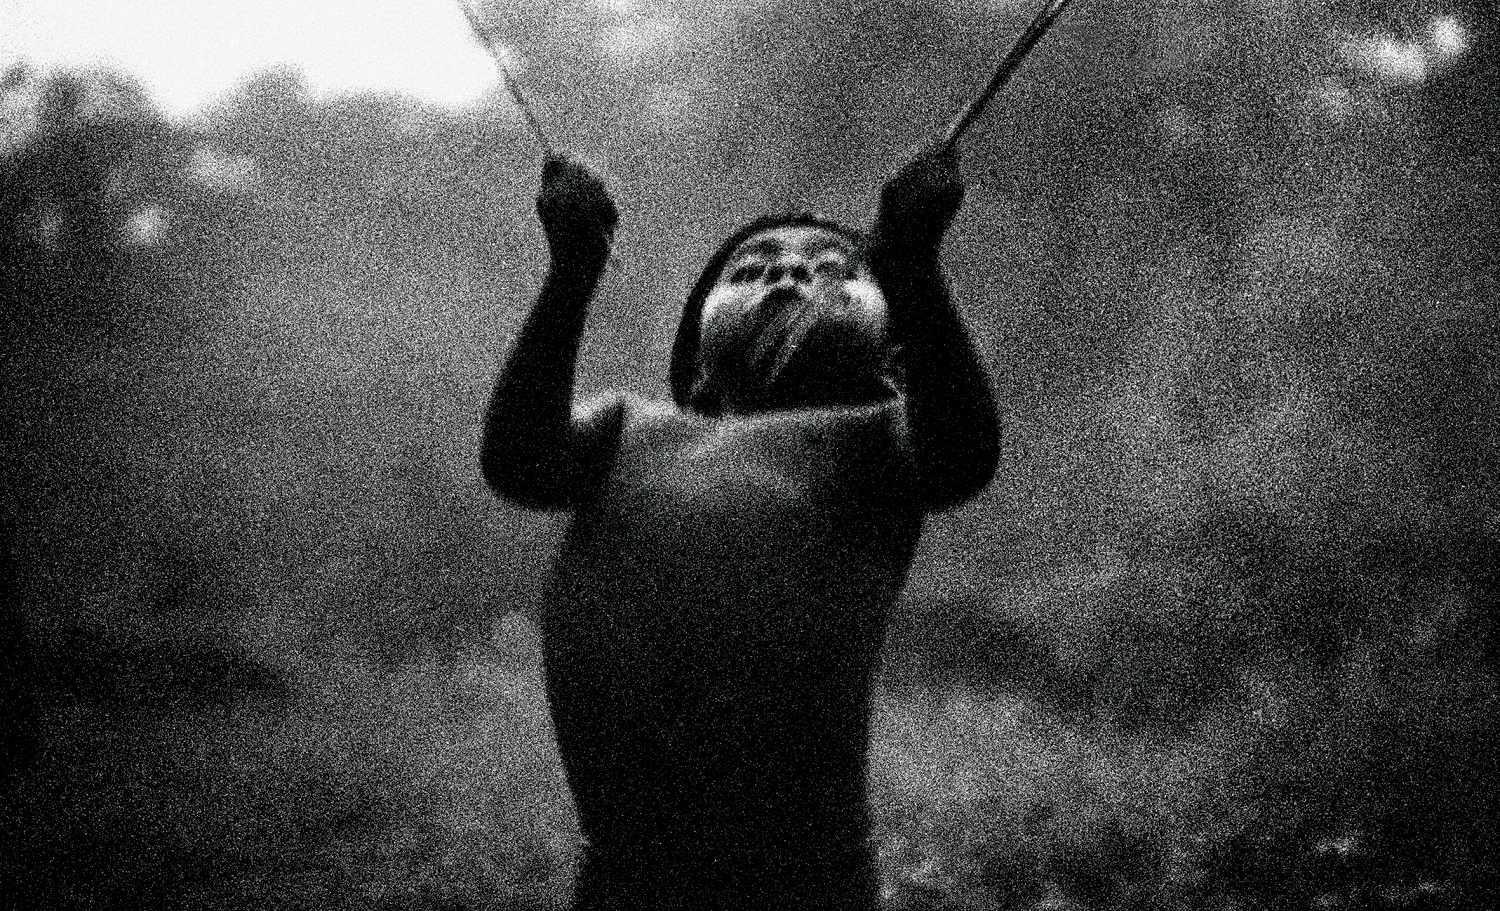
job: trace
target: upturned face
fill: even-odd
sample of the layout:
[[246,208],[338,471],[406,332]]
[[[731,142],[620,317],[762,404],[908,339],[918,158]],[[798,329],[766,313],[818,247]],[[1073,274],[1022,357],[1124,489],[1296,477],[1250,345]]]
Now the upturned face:
[[766,408],[848,404],[869,400],[888,388],[887,303],[856,242],[836,231],[818,226],[793,225],[771,228],[748,237],[733,251],[704,300],[700,318],[700,366],[695,397],[715,411],[752,411]]
[[722,330],[725,324],[742,322],[800,300],[830,314],[848,315],[865,323],[884,327],[887,315],[885,298],[864,261],[863,256],[850,239],[830,229],[814,226],[781,226],[747,237],[727,260],[715,285],[706,296],[700,320],[704,338]]

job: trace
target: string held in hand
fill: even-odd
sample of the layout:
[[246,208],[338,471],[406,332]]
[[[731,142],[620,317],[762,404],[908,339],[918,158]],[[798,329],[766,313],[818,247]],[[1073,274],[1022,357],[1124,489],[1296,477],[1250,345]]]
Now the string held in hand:
[[939,144],[940,148],[950,148],[956,145],[970,126],[985,110],[992,99],[1009,80],[1025,58],[1052,26],[1056,20],[1072,0],[1048,0],[1035,16],[997,67],[987,87],[967,105],[965,109],[951,122]]

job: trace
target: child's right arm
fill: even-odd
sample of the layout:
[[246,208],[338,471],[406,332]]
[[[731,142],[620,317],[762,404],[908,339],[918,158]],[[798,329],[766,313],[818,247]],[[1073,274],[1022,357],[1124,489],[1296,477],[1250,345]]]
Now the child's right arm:
[[551,257],[549,271],[536,303],[525,322],[496,381],[484,419],[480,462],[485,480],[499,494],[525,507],[560,510],[574,505],[608,470],[619,435],[624,408],[618,396],[575,417],[573,410],[575,364],[587,308],[606,263],[617,219],[617,210],[603,182],[585,166],[568,156],[548,155],[536,206],[547,237]]

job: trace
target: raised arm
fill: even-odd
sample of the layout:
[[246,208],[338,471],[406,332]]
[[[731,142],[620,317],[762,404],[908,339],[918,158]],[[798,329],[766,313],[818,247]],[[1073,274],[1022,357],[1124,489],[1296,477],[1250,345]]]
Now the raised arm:
[[565,155],[548,155],[536,204],[550,250],[550,266],[544,285],[497,378],[484,419],[480,465],[486,482],[499,494],[525,507],[560,510],[576,504],[610,466],[618,438],[623,409],[619,399],[598,403],[575,415],[573,402],[576,359],[588,305],[606,263],[617,220],[617,211],[603,182],[584,165]]
[[920,497],[931,511],[950,508],[976,495],[992,478],[998,461],[1000,426],[990,378],[949,295],[939,260],[943,234],[962,203],[963,191],[956,149],[927,149],[903,166],[884,186],[870,254],[871,268],[887,296],[893,340],[903,348],[907,438]]

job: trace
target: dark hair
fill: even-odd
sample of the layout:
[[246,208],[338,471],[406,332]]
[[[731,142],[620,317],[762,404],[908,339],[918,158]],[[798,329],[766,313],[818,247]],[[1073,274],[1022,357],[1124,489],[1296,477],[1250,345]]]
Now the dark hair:
[[706,297],[716,283],[726,262],[738,247],[755,234],[783,227],[812,227],[824,229],[843,236],[862,248],[866,242],[866,235],[861,231],[812,213],[798,211],[764,216],[744,225],[725,240],[711,257],[687,297],[672,351],[669,376],[673,399],[680,408],[691,408],[690,398],[695,378],[701,327],[701,311]]

